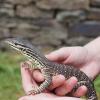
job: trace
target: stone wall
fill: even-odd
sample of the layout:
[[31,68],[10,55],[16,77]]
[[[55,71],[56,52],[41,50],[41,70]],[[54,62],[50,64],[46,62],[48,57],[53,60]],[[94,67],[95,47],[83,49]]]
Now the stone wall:
[[[20,37],[29,39],[33,43],[37,45],[48,46],[57,47],[65,45],[83,45],[92,39],[100,35],[100,0],[0,0],[0,40],[10,37]],[[1,46],[2,47],[3,47],[2,43]]]

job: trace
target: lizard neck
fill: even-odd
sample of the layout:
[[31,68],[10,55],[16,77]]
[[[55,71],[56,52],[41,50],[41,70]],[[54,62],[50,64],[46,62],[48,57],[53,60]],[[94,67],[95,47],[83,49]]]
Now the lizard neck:
[[24,54],[24,52],[21,53],[23,54],[28,57],[28,58],[32,63],[34,67],[39,68],[47,67],[47,63],[50,61],[41,53],[39,53],[32,51],[27,50]]

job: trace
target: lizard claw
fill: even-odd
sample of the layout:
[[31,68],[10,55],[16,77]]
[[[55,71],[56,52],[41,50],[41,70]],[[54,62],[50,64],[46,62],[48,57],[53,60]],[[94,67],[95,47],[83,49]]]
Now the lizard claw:
[[34,86],[33,89],[27,92],[27,95],[34,95],[40,93],[38,91],[38,87]]
[[37,93],[33,90],[28,91],[26,94],[29,95],[35,95]]

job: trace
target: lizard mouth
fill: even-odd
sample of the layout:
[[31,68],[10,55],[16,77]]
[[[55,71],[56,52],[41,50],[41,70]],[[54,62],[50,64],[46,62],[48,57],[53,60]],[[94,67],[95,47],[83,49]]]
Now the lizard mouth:
[[18,50],[18,49],[13,43],[8,40],[10,39],[6,40],[5,39],[5,43],[6,43],[13,48]]

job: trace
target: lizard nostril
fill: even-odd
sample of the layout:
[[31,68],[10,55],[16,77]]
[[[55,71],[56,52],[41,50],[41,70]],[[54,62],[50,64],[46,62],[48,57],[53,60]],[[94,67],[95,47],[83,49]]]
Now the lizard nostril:
[[21,47],[19,48],[21,51],[25,51],[25,49]]

